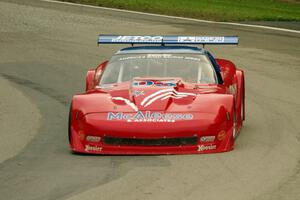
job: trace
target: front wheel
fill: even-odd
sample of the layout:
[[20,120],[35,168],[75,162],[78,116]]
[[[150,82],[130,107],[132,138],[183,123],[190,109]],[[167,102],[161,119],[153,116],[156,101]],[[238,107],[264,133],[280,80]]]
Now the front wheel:
[[72,112],[72,103],[71,103],[69,111],[68,124],[68,134],[69,144],[71,144],[71,126]]
[[244,103],[245,99],[244,101],[244,96],[242,97],[241,108],[241,122],[242,124],[245,119],[245,108],[244,105],[245,107]]
[[242,91],[241,106],[241,121],[242,125],[244,120],[245,120],[245,84],[244,77],[242,83],[243,83],[242,86],[243,91]]
[[233,129],[232,134],[234,139],[236,139],[237,135],[237,119],[236,112],[234,112],[233,119]]

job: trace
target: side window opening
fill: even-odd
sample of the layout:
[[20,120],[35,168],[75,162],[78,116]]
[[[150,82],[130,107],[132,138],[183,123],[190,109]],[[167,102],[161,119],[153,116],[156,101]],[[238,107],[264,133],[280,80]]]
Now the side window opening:
[[221,74],[221,70],[220,66],[219,66],[214,58],[211,54],[211,53],[207,51],[207,53],[206,51],[208,57],[214,68],[216,72],[218,81],[219,84],[223,84],[223,80]]

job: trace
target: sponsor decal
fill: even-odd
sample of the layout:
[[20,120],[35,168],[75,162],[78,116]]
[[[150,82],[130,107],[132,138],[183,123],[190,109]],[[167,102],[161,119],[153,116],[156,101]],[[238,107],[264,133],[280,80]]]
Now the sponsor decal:
[[148,55],[131,56],[119,58],[119,61],[133,60],[140,59],[179,59],[188,60],[197,61],[201,61],[201,59],[196,57],[185,56],[181,56],[169,54],[146,54]]
[[215,140],[215,136],[204,136],[200,137],[200,142],[213,142]]
[[147,57],[144,55],[140,56],[131,56],[119,58],[119,61],[133,60],[138,59],[144,59]]
[[162,42],[163,38],[162,36],[118,36],[117,38],[113,39],[112,38],[112,42],[141,42],[150,43],[154,42],[154,43],[158,42]]
[[198,145],[198,150],[199,152],[209,150],[215,150],[216,149],[216,145],[211,145],[213,144],[209,145]]
[[86,139],[86,141],[93,142],[99,142],[101,139],[101,137],[97,136],[87,136]]
[[102,151],[102,147],[87,145],[85,145],[85,151]]
[[147,81],[134,81],[132,82],[132,86],[137,87],[147,87],[151,86],[162,87],[175,87],[176,85],[176,83],[171,81],[153,81],[149,80]]
[[85,135],[83,130],[79,130],[79,132],[78,130],[79,138],[82,142],[85,138]]
[[223,37],[203,37],[187,36],[181,36],[183,37],[178,37],[178,42],[181,43],[179,42],[190,43],[188,42],[193,43],[197,42],[200,43],[223,43],[225,38]]
[[110,121],[115,120],[123,120],[129,122],[175,122],[179,120],[192,120],[193,118],[193,114],[189,113],[171,113],[153,112],[149,111],[141,112],[143,111],[139,111],[135,113],[111,112],[108,112],[107,119],[108,120]]
[[145,95],[144,94],[144,91],[140,90],[136,90],[134,91],[133,91],[132,95],[136,97],[141,96]]
[[225,130],[223,130],[219,132],[217,136],[217,139],[220,141],[224,140],[226,136],[226,134]]

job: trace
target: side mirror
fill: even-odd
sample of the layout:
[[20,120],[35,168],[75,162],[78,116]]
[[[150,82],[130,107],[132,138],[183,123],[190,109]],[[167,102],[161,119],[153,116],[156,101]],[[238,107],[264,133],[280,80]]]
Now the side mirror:
[[100,80],[100,79],[105,68],[108,62],[109,61],[106,61],[102,63],[96,68],[95,73],[94,80],[94,84],[95,86],[99,84]]
[[86,75],[86,93],[89,89],[90,91],[94,86],[93,82],[95,74],[95,70],[93,69],[91,70],[89,70]]
[[90,70],[87,72],[86,79],[86,91],[90,90],[94,88],[98,85],[104,69],[105,69],[106,65],[107,65],[108,61],[106,61],[102,63],[95,69]]
[[231,85],[233,82],[234,76],[236,72],[236,68],[234,64],[231,61],[223,59],[216,59],[217,62],[220,67],[221,71],[221,74],[224,84],[227,86]]

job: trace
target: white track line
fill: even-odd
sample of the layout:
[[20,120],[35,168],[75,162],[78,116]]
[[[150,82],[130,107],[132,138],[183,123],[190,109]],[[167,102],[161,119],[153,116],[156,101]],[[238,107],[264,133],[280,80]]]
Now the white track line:
[[171,16],[159,14],[147,13],[135,11],[128,10],[122,9],[111,8],[103,7],[88,5],[74,3],[68,2],[64,2],[53,0],[41,0],[39,1],[48,2],[62,4],[77,6],[100,9],[104,10],[108,10],[127,13],[145,15],[150,16],[167,18],[172,19],[177,19],[190,21],[206,23],[221,24],[227,25],[242,26],[246,27],[259,28],[272,30],[288,32],[295,33],[300,33],[300,31],[289,29],[273,27],[269,26],[257,25],[245,24],[229,22],[218,22],[214,21],[204,20],[190,18]]

